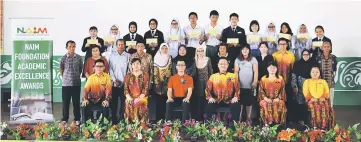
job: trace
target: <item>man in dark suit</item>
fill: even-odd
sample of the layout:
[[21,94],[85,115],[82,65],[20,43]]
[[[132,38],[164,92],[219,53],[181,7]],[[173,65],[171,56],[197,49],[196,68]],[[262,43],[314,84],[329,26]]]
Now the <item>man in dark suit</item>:
[[155,38],[157,39],[157,43],[146,43],[146,49],[147,49],[146,53],[148,53],[152,55],[152,57],[153,59],[155,55],[159,49],[159,45],[162,43],[164,43],[164,36],[162,32],[157,29],[158,23],[159,22],[155,19],[151,19],[149,22],[150,30],[145,33],[144,36],[144,40]]
[[[319,26],[316,26],[315,31],[317,37],[313,39],[312,38],[312,42],[323,41],[323,42],[327,41],[332,45],[331,39],[327,38],[329,37],[324,36],[324,29],[321,25],[317,25]],[[312,44],[312,47],[310,51],[311,51],[312,55],[312,59],[315,60],[318,55],[319,57],[322,53],[322,50],[320,48],[322,47],[314,47]]]
[[[244,46],[247,42],[245,32],[245,30],[237,25],[239,21],[239,17],[238,14],[234,13],[233,12],[230,16],[230,18],[231,26],[228,27],[223,30],[221,38],[222,42],[222,43],[226,43],[228,44],[228,55],[231,59],[231,62],[235,62],[233,61],[239,56],[240,52],[240,47]],[[227,43],[227,40],[231,39],[229,38],[238,38],[238,43]]]

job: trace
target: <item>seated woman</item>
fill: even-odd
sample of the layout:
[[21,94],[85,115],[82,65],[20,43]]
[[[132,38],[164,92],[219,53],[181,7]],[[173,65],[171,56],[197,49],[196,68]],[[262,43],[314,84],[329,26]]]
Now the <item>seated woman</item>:
[[96,59],[94,63],[95,73],[90,75],[84,87],[84,91],[83,98],[82,106],[85,106],[85,117],[84,115],[85,120],[86,120],[90,119],[93,115],[93,111],[94,107],[101,107],[102,111],[103,117],[107,118],[108,117],[108,113],[109,101],[111,97],[111,94],[112,84],[110,76],[106,73],[104,72],[105,66],[104,60],[100,59]]
[[142,72],[141,67],[141,60],[138,58],[133,58],[131,61],[131,66],[132,70],[131,73],[130,73],[125,76],[124,83],[124,93],[126,96],[125,107],[125,111],[124,118],[129,122],[137,121],[141,121],[143,123],[147,123],[148,121],[148,106],[147,108],[148,103],[147,99],[149,88],[149,75],[146,73]]
[[329,128],[333,128],[334,122],[334,116],[333,112],[330,108],[329,101],[329,89],[328,85],[326,81],[322,79],[320,79],[320,69],[317,67],[313,67],[311,70],[311,79],[307,79],[304,81],[303,88],[303,92],[311,114],[311,125],[316,129],[321,127],[322,131],[323,130],[327,127]]
[[261,120],[265,125],[277,123],[278,124],[284,124],[285,120],[286,112],[287,111],[285,105],[286,98],[285,89],[285,84],[283,79],[281,75],[280,77],[277,72],[277,64],[274,62],[270,62],[267,67],[268,72],[269,74],[261,78],[259,86],[259,92],[260,108],[260,112]]

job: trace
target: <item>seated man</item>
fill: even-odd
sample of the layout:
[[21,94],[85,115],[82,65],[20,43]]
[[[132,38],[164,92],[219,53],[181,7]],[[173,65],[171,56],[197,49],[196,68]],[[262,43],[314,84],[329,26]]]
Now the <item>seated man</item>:
[[192,94],[193,84],[193,79],[189,75],[185,74],[186,65],[184,59],[179,59],[176,64],[177,74],[171,76],[168,82],[168,90],[167,95],[168,97],[166,107],[166,120],[172,120],[173,112],[174,107],[181,106],[182,106],[183,110],[182,115],[182,120],[183,122],[188,119],[189,119],[190,103],[190,99]]
[[216,109],[223,106],[230,107],[231,111],[231,121],[239,121],[240,111],[240,105],[238,101],[239,99],[240,92],[240,88],[239,83],[237,77],[238,76],[233,73],[229,73],[228,74],[227,69],[229,65],[227,58],[223,57],[221,57],[218,62],[219,73],[212,74],[207,83],[207,84],[205,92],[206,99],[208,100],[208,103],[206,107],[207,118],[213,118],[211,117],[216,111]]
[[104,72],[105,66],[104,61],[101,59],[96,59],[94,65],[95,73],[89,76],[85,85],[84,90],[82,106],[85,106],[85,117],[84,115],[85,120],[91,119],[93,116],[93,111],[94,107],[100,107],[102,111],[103,117],[107,118],[108,117],[108,113],[109,101],[111,97],[111,91],[112,87],[111,80],[110,76],[106,73]]

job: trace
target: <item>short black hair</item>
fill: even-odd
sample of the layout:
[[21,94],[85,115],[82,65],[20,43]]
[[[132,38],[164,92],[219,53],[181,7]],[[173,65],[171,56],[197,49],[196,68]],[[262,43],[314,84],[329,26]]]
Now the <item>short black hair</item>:
[[196,12],[190,12],[188,17],[189,19],[191,15],[195,15],[197,19],[198,17],[198,16]]
[[238,14],[234,13],[232,13],[232,15],[231,13],[229,17],[231,20],[231,16],[232,18],[233,16],[239,18]]
[[103,65],[105,65],[104,61],[102,59],[98,59],[94,61],[94,65],[95,67],[96,63],[103,63]]
[[229,62],[227,58],[225,57],[220,57],[218,60],[218,64],[219,62],[219,61],[223,59],[227,61],[228,65],[229,63]]
[[321,29],[324,33],[324,30],[323,26],[319,25],[315,27],[315,32],[316,30],[317,29]]
[[70,40],[66,42],[66,47],[65,47],[66,49],[69,43],[77,44],[72,40]]
[[89,29],[89,31],[94,30],[98,31],[97,27],[95,26],[91,26]]
[[251,28],[253,24],[254,25],[257,25],[258,27],[257,33],[260,29],[259,22],[256,20],[252,20],[249,27],[250,32],[253,32]]
[[141,60],[138,58],[133,58],[131,61],[131,65],[138,61],[139,61],[140,65],[141,64]]
[[156,28],[158,25],[158,21],[155,19],[153,18],[149,20],[149,26],[151,22],[154,21],[156,24]]
[[118,39],[116,40],[116,44],[117,46],[118,42],[123,42],[124,44],[124,39]]
[[[273,61],[267,63],[266,69],[267,68],[272,65],[272,66],[275,66],[278,69],[278,65],[277,62]],[[278,75],[278,70],[277,70],[277,72],[275,73],[276,78],[279,78],[279,75]],[[266,77],[269,77],[269,73],[266,74]],[[268,72],[268,71],[267,72]]]
[[187,57],[179,57],[177,60],[176,64],[178,64],[178,62],[181,62],[179,61],[184,62],[187,60],[185,58]]
[[210,16],[209,17],[213,16],[212,15],[216,16],[220,16],[219,15],[218,11],[214,10],[213,9],[210,13]]
[[222,46],[228,47],[227,46],[227,44],[225,43],[220,43],[219,47]]
[[268,43],[267,41],[264,41],[260,42],[260,43],[258,47],[260,48],[262,44],[265,44],[266,47],[269,48]]
[[289,44],[290,41],[287,39],[282,37],[278,39],[278,43],[279,45],[280,41],[286,41],[286,47],[287,45],[286,50],[289,50],[290,49]]
[[[332,42],[328,40],[324,40],[326,41],[323,41],[323,45],[325,43],[329,43],[330,45],[330,53],[332,53]],[[323,52],[323,51],[322,50],[322,52]]]

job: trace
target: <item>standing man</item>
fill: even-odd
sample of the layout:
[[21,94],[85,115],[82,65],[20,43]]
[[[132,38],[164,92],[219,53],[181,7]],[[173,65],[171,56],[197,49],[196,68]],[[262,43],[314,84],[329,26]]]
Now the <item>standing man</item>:
[[[125,105],[124,104],[125,100],[124,89],[124,79],[128,69],[129,57],[130,57],[129,53],[125,52],[125,44],[123,39],[118,39],[116,42],[117,52],[113,52],[110,56],[109,63],[110,68],[109,71],[112,82],[112,94],[111,105],[112,121],[113,125],[115,125],[119,122],[118,119],[119,111],[120,113],[120,119],[121,121],[124,117],[124,109]],[[120,105],[120,109],[118,112],[118,99],[120,96],[120,101],[121,107]]]
[[197,23],[198,18],[197,13],[193,12],[191,12],[188,17],[190,22],[190,25],[187,26],[183,29],[186,37],[185,39],[187,46],[187,57],[192,58],[196,57],[195,56],[195,52],[197,47],[200,47],[204,40],[204,31]]
[[234,13],[233,12],[230,16],[230,20],[231,26],[230,26],[223,30],[222,35],[222,42],[228,44],[228,51],[230,59],[231,57],[231,62],[234,62],[237,57],[239,56],[240,52],[240,47],[244,46],[247,42],[245,32],[245,30],[237,25],[239,21],[239,17],[238,14]]
[[217,52],[220,42],[221,44],[220,38],[221,40],[221,36],[223,29],[223,27],[217,24],[218,18],[219,18],[219,14],[216,10],[212,10],[209,17],[211,22],[204,28],[206,35],[205,37],[207,49],[206,47],[206,56],[210,58],[213,58],[217,56]]
[[74,41],[70,40],[66,42],[66,48],[68,52],[61,58],[60,63],[60,74],[62,77],[62,109],[63,113],[62,114],[63,116],[62,121],[66,123],[68,121],[69,117],[69,107],[71,99],[72,99],[73,107],[74,119],[77,125],[81,124],[80,123],[80,107],[81,79],[81,75],[82,71],[83,61],[81,56],[75,53],[75,51],[76,45]]

